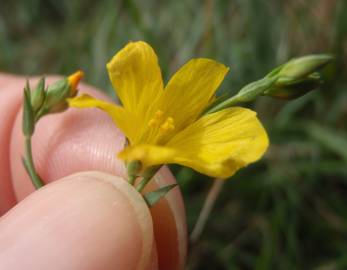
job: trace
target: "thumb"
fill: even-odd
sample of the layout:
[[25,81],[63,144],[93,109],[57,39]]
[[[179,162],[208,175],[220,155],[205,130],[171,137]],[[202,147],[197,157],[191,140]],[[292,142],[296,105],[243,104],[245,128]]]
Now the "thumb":
[[84,172],[69,176],[48,185],[33,193],[16,206],[0,219],[0,269],[52,269],[80,270],[109,269],[157,269],[156,263],[152,221],[148,208],[139,194],[121,178],[100,172]]

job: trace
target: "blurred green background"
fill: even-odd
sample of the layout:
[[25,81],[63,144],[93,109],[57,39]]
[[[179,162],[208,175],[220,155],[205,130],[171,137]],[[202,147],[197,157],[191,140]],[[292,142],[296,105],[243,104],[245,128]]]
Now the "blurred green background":
[[[335,70],[330,83],[321,89],[291,102],[284,102],[264,97],[249,105],[256,110],[269,133],[271,146],[265,157],[259,162],[239,172],[225,185],[199,242],[190,248],[188,269],[313,269],[321,270],[347,269],[347,80],[346,76],[347,42],[347,0],[255,0],[215,1],[211,0],[163,1],[148,0],[100,1],[43,0],[1,1],[0,16],[0,71],[27,74],[68,74],[81,67],[86,73],[86,81],[103,89],[111,94],[112,90],[105,69],[105,64],[114,53],[130,40],[142,39],[150,43],[157,51],[166,81],[175,70],[189,59],[197,56],[214,58],[232,68],[221,88],[221,92],[236,93],[242,86],[263,76],[271,69],[293,57],[313,53],[334,53],[337,58]],[[197,174],[189,169],[172,166],[181,186],[187,207],[188,224],[191,232],[204,200],[212,181],[206,177]]]

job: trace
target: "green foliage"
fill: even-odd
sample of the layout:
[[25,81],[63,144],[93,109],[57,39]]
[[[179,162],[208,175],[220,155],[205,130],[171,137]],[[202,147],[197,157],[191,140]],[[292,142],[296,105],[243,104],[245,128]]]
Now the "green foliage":
[[28,81],[27,82],[25,88],[24,86],[23,97],[23,119],[22,123],[23,127],[22,126],[23,134],[26,136],[30,136],[33,134],[34,130],[34,121],[35,123],[33,109],[31,103],[31,92],[30,87]]
[[40,79],[36,87],[32,93],[31,94],[31,104],[34,112],[36,112],[40,109],[43,104],[46,97],[45,88],[45,79],[44,77]]
[[143,196],[145,200],[149,207],[151,207],[155,205],[158,202],[171,190],[178,185],[176,184],[172,184],[160,188],[154,191],[148,193]]
[[[227,182],[214,210],[200,241],[191,250],[188,269],[347,269],[347,263],[347,161],[346,157],[347,107],[346,74],[347,2],[343,0],[321,0],[293,1],[219,0],[157,1],[153,0],[53,1],[34,0],[22,1],[15,0],[0,4],[0,70],[25,74],[68,74],[77,69],[86,70],[86,80],[112,94],[105,68],[106,61],[129,40],[143,39],[152,44],[158,53],[164,76],[168,78],[178,67],[192,57],[209,57],[219,60],[231,68],[221,88],[220,93],[235,94],[246,84],[264,77],[268,71],[292,58],[307,54],[328,53],[335,55],[337,62],[335,67],[324,71],[323,77],[331,83],[316,91],[288,103],[263,97],[250,104],[258,113],[270,135],[271,147],[263,160],[241,171]],[[185,197],[189,230],[194,224],[211,181],[187,168],[173,167]]]

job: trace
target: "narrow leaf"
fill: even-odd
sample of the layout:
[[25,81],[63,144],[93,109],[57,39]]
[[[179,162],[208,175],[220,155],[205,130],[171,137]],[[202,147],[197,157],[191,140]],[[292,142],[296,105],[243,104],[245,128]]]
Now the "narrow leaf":
[[340,133],[335,130],[331,130],[325,127],[317,125],[318,124],[310,124],[312,125],[307,125],[307,131],[309,135],[317,141],[323,146],[335,153],[341,157],[347,162],[347,137],[345,133]]
[[176,184],[171,184],[173,185],[168,185],[159,189],[155,191],[151,192],[148,193],[143,196],[145,200],[149,207],[151,207],[154,205],[162,198],[171,190],[178,185]]

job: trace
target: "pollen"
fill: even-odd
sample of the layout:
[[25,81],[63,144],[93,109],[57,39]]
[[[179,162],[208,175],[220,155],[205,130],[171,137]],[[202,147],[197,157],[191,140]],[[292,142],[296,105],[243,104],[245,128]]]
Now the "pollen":
[[166,119],[162,116],[164,116],[164,112],[160,110],[159,110],[155,112],[153,118],[150,119],[148,123],[149,128],[153,128],[157,129],[158,128],[160,136],[165,134],[175,129],[174,120],[172,117],[167,117]]
[[148,126],[153,128],[158,126],[162,123],[164,112],[160,110],[156,111],[153,117],[153,118],[150,119],[148,123]]
[[168,117],[164,123],[160,126],[160,133],[163,134],[171,131],[175,129],[174,121],[172,117]]

